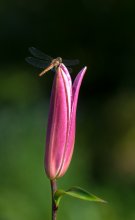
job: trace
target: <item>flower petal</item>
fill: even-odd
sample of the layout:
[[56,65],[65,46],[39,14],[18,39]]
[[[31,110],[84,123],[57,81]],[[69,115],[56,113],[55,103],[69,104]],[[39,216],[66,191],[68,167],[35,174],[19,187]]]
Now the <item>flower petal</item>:
[[56,73],[55,78],[53,84],[51,98],[49,116],[47,132],[46,143],[45,164],[46,173],[50,179],[54,179],[59,171],[60,168],[63,160],[63,156],[65,151],[65,147],[67,138],[67,133],[69,118],[69,107],[71,112],[71,101],[71,92],[69,84],[69,80],[66,76],[64,71],[59,67]]
[[69,109],[68,107],[69,111],[69,115],[68,115],[70,118],[71,109],[71,105],[72,91],[72,82],[71,77],[68,70],[64,64],[60,64],[59,68],[61,68],[63,70],[62,73],[64,80],[67,93],[67,98]]
[[68,168],[69,165],[71,160],[74,148],[75,137],[76,123],[76,113],[78,97],[81,84],[85,73],[87,68],[85,66],[78,74],[75,79],[73,84],[72,93],[72,99],[70,121],[68,131],[68,136],[65,151],[64,155],[64,159],[62,163],[62,167],[58,175],[59,177],[63,176]]

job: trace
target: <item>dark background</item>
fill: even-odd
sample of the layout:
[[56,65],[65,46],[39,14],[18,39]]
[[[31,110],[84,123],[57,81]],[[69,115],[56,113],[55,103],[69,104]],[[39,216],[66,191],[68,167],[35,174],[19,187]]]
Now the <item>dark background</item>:
[[75,149],[73,159],[69,169],[65,176],[58,181],[59,187],[66,189],[74,185],[80,186],[108,201],[107,205],[84,202],[67,197],[63,198],[58,215],[59,220],[87,219],[100,220],[135,220],[135,110],[135,2],[130,0],[126,1],[106,0],[80,0],[76,1],[48,0],[44,1],[38,0],[0,0],[0,7],[0,220],[37,220],[50,219],[50,193],[49,182],[44,173],[44,168],[43,164],[45,136],[49,106],[49,101],[54,74],[50,72],[40,79],[38,76],[39,70],[25,63],[25,57],[29,56],[28,47],[34,46],[55,57],[59,56],[71,59],[76,58],[80,59],[80,64],[73,69],[72,77],[73,79],[82,67],[88,67],[80,92],[77,116],[77,129]]

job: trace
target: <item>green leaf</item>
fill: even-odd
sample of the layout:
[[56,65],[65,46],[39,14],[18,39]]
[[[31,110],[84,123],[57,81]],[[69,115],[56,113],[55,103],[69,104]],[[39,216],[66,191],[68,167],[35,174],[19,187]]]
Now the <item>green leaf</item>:
[[91,194],[87,191],[79,187],[73,187],[65,191],[60,189],[55,192],[54,197],[55,202],[57,206],[58,206],[61,199],[63,195],[67,195],[80,199],[89,201],[100,202],[105,203],[107,202],[103,200],[92,194]]

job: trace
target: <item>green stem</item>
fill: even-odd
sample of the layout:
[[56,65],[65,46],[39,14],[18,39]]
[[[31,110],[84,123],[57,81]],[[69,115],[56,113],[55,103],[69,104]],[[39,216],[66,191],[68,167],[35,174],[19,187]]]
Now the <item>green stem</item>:
[[51,180],[50,183],[51,183],[51,187],[52,201],[52,220],[56,220],[57,215],[57,211],[58,207],[56,205],[54,199],[54,194],[57,189],[57,187],[56,180]]

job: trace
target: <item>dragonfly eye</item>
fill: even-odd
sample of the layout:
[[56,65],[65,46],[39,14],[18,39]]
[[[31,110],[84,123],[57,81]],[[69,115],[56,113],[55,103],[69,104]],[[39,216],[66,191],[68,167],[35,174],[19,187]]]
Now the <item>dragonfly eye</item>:
[[59,63],[62,63],[62,58],[60,57],[58,57]]

